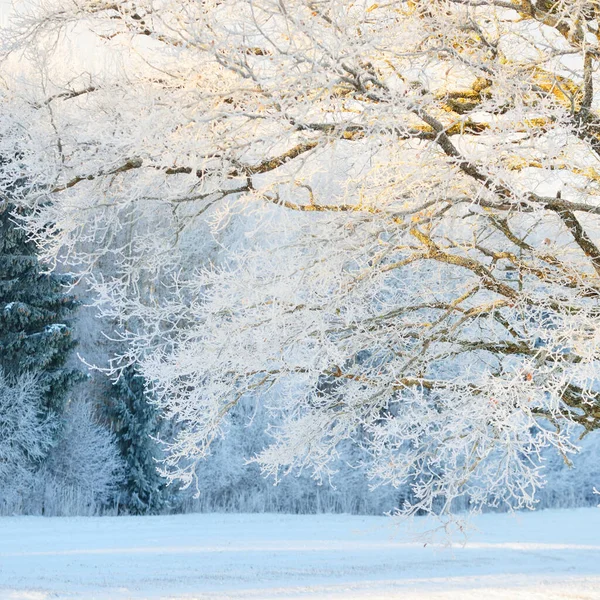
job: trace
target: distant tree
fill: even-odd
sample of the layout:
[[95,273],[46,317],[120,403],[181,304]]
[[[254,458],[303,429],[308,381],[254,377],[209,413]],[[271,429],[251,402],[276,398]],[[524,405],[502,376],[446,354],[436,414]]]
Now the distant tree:
[[28,372],[37,374],[44,410],[60,414],[63,410],[67,392],[74,383],[83,378],[81,371],[64,366],[76,343],[69,320],[78,303],[76,297],[66,292],[64,286],[68,278],[55,273],[49,274],[44,273],[37,256],[35,245],[17,225],[12,212],[13,206],[5,202],[0,205],[0,366],[8,378],[15,379],[22,374]]
[[[123,481],[124,465],[116,441],[116,437],[108,428],[97,421],[92,404],[84,401],[70,402],[64,414],[64,424],[60,440],[50,453],[42,474],[48,489],[57,489],[67,493],[76,493],[83,497],[88,506],[99,507],[108,503],[116,496],[119,484]],[[50,511],[59,515],[63,506],[46,507],[46,512]],[[59,494],[57,504],[61,504]],[[79,511],[85,507],[79,506]]]
[[24,497],[33,485],[35,473],[40,462],[46,455],[53,442],[53,438],[56,427],[56,420],[41,416],[41,400],[39,387],[36,378],[30,374],[21,375],[10,383],[0,368],[0,513],[8,508],[11,512],[19,509]]
[[116,434],[120,451],[125,464],[126,473],[124,478],[125,498],[124,503],[128,511],[134,514],[157,514],[165,508],[167,497],[165,481],[158,472],[158,460],[161,454],[158,444],[154,437],[159,433],[160,423],[156,407],[150,403],[146,394],[144,378],[138,374],[134,367],[128,367],[113,388],[106,411]]

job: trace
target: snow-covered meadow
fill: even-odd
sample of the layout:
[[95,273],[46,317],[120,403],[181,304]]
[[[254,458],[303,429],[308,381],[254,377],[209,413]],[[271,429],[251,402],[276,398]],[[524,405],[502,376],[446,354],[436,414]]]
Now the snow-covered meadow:
[[421,533],[436,522],[424,518],[394,526],[388,518],[335,515],[303,516],[277,515],[213,514],[150,517],[60,518],[15,517],[2,519],[0,537],[0,598],[9,600],[84,599],[89,600],[160,599],[270,599],[281,598],[401,600],[422,599],[600,599],[600,509],[580,509],[506,515],[484,515],[475,519],[466,540],[454,539],[454,544],[425,543]]

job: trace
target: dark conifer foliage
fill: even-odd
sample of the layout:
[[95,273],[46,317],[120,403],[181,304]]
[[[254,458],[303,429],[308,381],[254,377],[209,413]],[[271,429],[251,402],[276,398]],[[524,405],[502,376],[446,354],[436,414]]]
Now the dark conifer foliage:
[[73,384],[83,378],[81,371],[64,367],[69,355],[76,344],[70,322],[78,302],[75,296],[67,293],[63,285],[69,278],[64,275],[44,273],[37,256],[35,245],[17,225],[9,203],[0,203],[0,367],[8,377],[13,379],[25,372],[35,372],[39,377],[45,410],[61,414],[64,407],[67,393]]
[[107,415],[113,424],[122,456],[126,464],[126,475],[124,504],[127,511],[133,514],[158,514],[166,508],[167,496],[165,482],[157,470],[157,460],[160,455],[160,449],[155,438],[159,434],[160,423],[156,408],[148,400],[145,390],[144,378],[132,367],[128,367],[113,388]]

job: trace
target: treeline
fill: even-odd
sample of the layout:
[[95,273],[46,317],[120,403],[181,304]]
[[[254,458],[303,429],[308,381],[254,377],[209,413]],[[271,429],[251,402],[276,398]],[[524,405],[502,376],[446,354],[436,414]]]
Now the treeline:
[[152,436],[157,433],[158,421],[154,408],[146,401],[143,382],[133,369],[125,370],[100,406],[86,399],[88,377],[83,369],[69,366],[77,363],[72,353],[77,344],[73,325],[80,302],[74,294],[67,291],[72,283],[68,275],[45,272],[37,257],[35,245],[18,226],[13,206],[6,202],[0,206],[0,514],[95,514],[107,511],[137,514],[162,512],[167,507],[165,487],[157,471],[158,445]]

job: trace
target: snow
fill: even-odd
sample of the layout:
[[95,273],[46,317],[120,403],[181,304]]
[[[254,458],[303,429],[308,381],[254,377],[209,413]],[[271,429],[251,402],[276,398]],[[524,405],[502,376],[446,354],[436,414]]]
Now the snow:
[[63,331],[68,328],[66,324],[58,323],[54,323],[56,324],[52,324],[45,327],[45,331],[49,333],[55,334]]
[[482,515],[473,521],[478,530],[469,533],[466,544],[424,544],[419,534],[434,523],[423,518],[396,526],[385,517],[204,514],[151,517],[56,518],[14,517],[0,519],[0,598],[10,600],[60,600],[189,599],[261,599],[378,600],[573,599],[600,599],[600,509],[579,509],[510,515]]

